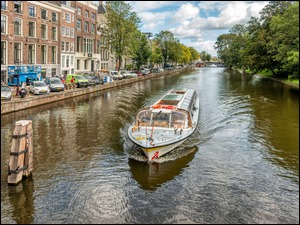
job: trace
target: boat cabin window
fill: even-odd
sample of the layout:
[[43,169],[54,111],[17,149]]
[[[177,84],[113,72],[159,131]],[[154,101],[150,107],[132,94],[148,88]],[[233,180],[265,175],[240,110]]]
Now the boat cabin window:
[[171,123],[171,127],[183,128],[184,129],[188,127],[188,118],[186,113],[182,112],[172,112],[171,119],[172,117]]
[[168,113],[164,113],[161,111],[157,112],[153,112],[151,125],[152,124],[155,127],[169,127],[170,121],[170,115],[172,114]]
[[156,112],[152,112],[149,110],[143,110],[137,114],[136,122],[136,126],[150,126],[159,127],[176,128],[174,127],[181,129],[181,128],[186,129],[188,126],[188,117],[186,112],[174,111],[170,113],[164,113],[161,111]]
[[150,126],[151,115],[151,111],[147,110],[143,110],[145,111],[142,111],[137,114],[136,122],[137,124],[135,125],[140,126]]

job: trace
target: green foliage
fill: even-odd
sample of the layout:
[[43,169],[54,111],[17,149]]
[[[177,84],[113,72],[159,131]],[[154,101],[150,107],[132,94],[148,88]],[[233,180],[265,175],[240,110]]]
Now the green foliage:
[[231,29],[229,34],[224,34],[219,36],[215,44],[215,49],[217,50],[218,56],[224,63],[228,67],[237,67],[251,70],[255,73],[267,69],[274,76],[287,77],[289,73],[299,77],[299,2],[291,1],[271,1],[260,13],[261,17],[259,18],[252,17],[246,25],[236,25]]
[[107,21],[106,26],[106,34],[109,38],[109,43],[112,51],[115,55],[118,61],[118,69],[119,71],[122,61],[123,56],[131,56],[137,47],[137,40],[136,35],[139,33],[138,28],[142,20],[137,16],[136,12],[132,11],[131,5],[126,3],[123,1],[107,1],[107,12],[106,17]]
[[138,48],[134,51],[135,55],[133,58],[133,59],[135,62],[138,69],[139,70],[141,66],[147,63],[148,59],[151,55],[151,51],[149,43],[147,38],[145,34],[140,34],[139,37],[138,44]]

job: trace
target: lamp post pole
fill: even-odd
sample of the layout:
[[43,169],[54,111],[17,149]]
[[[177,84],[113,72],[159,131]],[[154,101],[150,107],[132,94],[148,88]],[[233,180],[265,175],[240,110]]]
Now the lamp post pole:
[[20,69],[21,62],[20,61],[16,61],[15,63],[17,66],[17,85],[16,92],[16,96],[19,96],[19,90],[20,76],[20,71],[21,67]]

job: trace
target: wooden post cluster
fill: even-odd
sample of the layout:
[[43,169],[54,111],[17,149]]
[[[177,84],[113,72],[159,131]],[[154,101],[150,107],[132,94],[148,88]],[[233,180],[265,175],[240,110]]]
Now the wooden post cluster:
[[32,138],[33,133],[32,126],[32,120],[21,120],[16,122],[16,125],[12,137],[12,145],[11,149],[8,170],[8,184],[12,185],[16,185],[21,182],[22,179],[30,176],[33,168],[33,148],[32,143],[33,145]]

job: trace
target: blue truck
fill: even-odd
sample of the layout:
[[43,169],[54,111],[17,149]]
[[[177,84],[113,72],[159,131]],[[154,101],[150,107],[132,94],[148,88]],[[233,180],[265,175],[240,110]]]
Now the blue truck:
[[25,82],[28,84],[32,81],[35,80],[42,80],[41,73],[41,66],[39,65],[23,65],[19,66],[8,66],[8,85],[11,86],[21,86],[22,83]]

